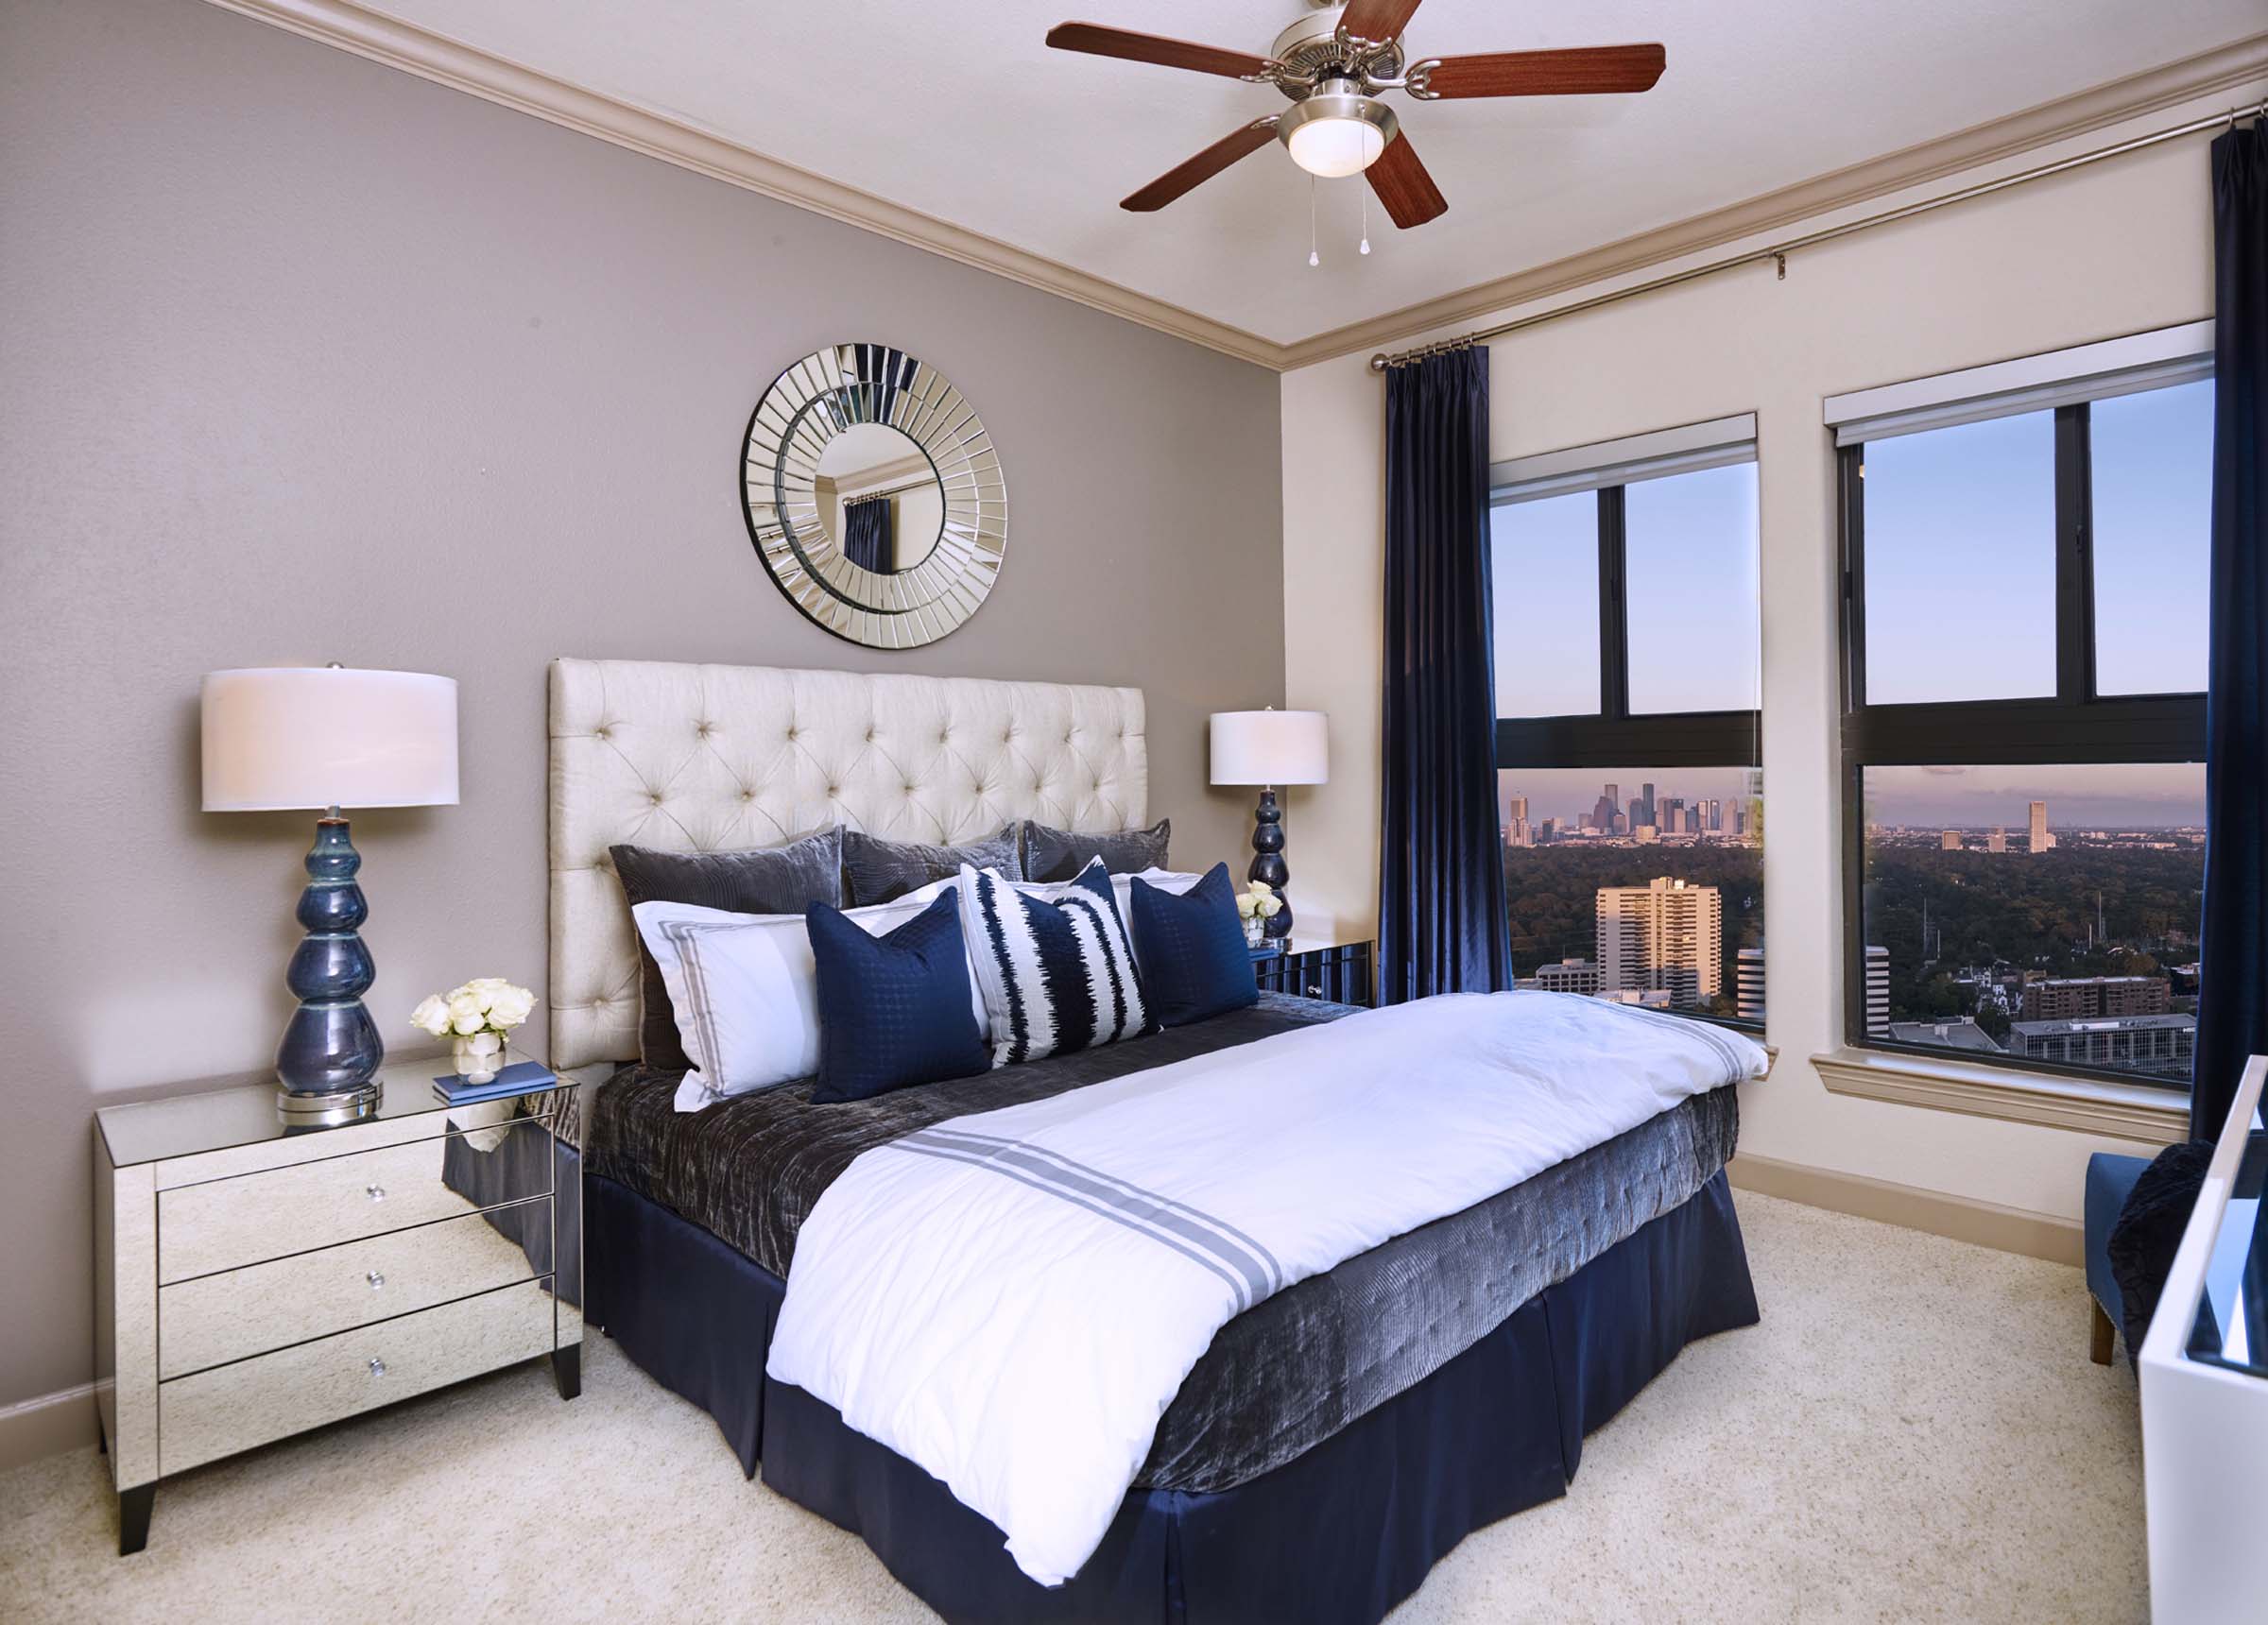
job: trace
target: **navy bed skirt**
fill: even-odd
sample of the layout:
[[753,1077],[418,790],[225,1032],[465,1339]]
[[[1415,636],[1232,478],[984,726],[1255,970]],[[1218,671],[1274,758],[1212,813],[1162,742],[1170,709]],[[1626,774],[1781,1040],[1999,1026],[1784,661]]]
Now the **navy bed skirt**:
[[625,1187],[596,1175],[586,1180],[586,1309],[642,1368],[714,1416],[747,1474],[762,1461],[765,1484],[865,1539],[897,1579],[951,1621],[1160,1625],[1371,1625],[1417,1588],[1432,1566],[1472,1530],[1562,1495],[1577,1471],[1584,1435],[1606,1422],[1693,1339],[1757,1323],[1758,1310],[1727,1177],[1721,1170],[1699,1192],[1535,1297],[1441,1369],[1283,1466],[1227,1492],[1132,1490],[1093,1558],[1062,1588],[1041,1588],[1016,1569],[999,1531],[920,1467],[847,1427],[830,1406],[761,1375],[784,1283],[702,1230]]

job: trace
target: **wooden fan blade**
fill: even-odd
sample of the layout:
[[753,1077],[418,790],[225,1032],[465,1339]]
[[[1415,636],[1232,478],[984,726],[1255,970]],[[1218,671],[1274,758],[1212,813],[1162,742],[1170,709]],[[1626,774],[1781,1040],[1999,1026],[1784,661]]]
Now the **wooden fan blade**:
[[1044,43],[1050,47],[1236,77],[1265,74],[1270,68],[1270,60],[1241,52],[1082,22],[1066,22],[1049,30]]
[[1446,212],[1447,202],[1414,150],[1405,130],[1388,143],[1380,156],[1365,172],[1373,190],[1398,228],[1407,229],[1429,222]]
[[1350,36],[1373,42],[1383,42],[1399,37],[1422,0],[1352,0],[1341,17],[1341,25]]
[[1133,212],[1154,212],[1171,202],[1275,139],[1276,117],[1272,116],[1244,128],[1210,146],[1121,201],[1121,208]]
[[1626,45],[1512,52],[1448,58],[1432,66],[1423,88],[1431,97],[1451,98],[1647,92],[1665,71],[1666,54],[1659,43]]

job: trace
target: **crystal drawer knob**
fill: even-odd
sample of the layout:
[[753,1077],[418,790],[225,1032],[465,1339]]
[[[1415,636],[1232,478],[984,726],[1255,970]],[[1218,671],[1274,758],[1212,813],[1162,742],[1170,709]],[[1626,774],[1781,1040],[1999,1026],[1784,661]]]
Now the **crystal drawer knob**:
[[383,1377],[387,1373],[387,1366],[382,1359],[373,1357],[368,1363],[368,1369],[371,1377],[376,1378]]
[[382,1272],[374,1270],[369,1272],[366,1278],[370,1289],[374,1291],[381,1289],[386,1283],[386,1278]]
[[386,1196],[386,1192],[383,1187],[375,1183],[366,1185],[366,1194],[371,1202],[382,1202]]

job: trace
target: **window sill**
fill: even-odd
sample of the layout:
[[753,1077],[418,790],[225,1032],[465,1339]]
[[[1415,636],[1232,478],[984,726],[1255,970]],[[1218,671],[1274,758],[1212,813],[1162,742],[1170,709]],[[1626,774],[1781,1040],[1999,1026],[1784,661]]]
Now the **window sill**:
[[2147,1086],[2047,1075],[1854,1049],[1843,1049],[1813,1056],[1813,1065],[1830,1092],[2164,1145],[2189,1138],[2188,1100]]

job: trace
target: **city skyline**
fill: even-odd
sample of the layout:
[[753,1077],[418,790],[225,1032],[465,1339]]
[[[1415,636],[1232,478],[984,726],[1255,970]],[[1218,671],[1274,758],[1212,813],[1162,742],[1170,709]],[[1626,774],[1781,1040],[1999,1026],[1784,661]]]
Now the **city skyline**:
[[[1879,827],[1986,831],[1997,825],[2019,839],[2026,832],[2031,801],[2047,801],[2051,830],[2131,829],[2201,829],[2204,823],[2204,771],[2201,763],[2104,766],[1873,768],[1866,775],[1866,820]],[[1589,814],[1607,782],[1616,783],[1624,801],[1644,782],[1655,782],[1658,797],[1732,800],[1745,795],[1748,768],[1625,768],[1610,769],[1500,769],[1498,822],[1507,824],[1510,800],[1525,795],[1532,825],[1551,817],[1572,829]]]

